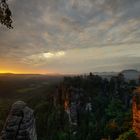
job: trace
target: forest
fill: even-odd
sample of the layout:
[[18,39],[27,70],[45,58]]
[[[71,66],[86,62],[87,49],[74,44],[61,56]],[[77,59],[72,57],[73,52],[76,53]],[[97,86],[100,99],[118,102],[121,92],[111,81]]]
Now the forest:
[[38,75],[36,76],[26,75],[28,76],[2,76],[0,82],[0,131],[2,130],[5,120],[7,116],[12,103],[18,100],[22,100],[26,102],[34,111],[35,116],[36,120],[36,126],[37,130],[38,140],[99,140],[103,139],[108,140],[137,140],[137,137],[135,133],[132,129],[132,105],[133,91],[140,83],[134,80],[126,81],[122,73],[116,76],[112,76],[110,79],[106,79],[94,74],[90,73],[88,75],[66,76],[49,76],[51,77]]

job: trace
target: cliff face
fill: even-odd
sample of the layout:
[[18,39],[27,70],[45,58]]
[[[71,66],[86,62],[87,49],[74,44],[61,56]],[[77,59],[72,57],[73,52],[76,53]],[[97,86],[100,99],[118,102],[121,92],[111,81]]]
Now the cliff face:
[[69,119],[69,123],[73,126],[78,126],[80,121],[80,116],[81,118],[80,114],[82,114],[86,112],[90,112],[92,109],[92,105],[90,101],[90,98],[86,96],[84,95],[86,95],[85,91],[81,88],[71,87],[73,86],[69,87],[64,86],[66,85],[62,85],[58,87],[56,96],[54,96],[54,103],[55,105],[60,104],[64,107],[64,109],[67,114]]
[[37,140],[35,124],[35,119],[33,114],[33,110],[28,107],[27,106],[24,102],[20,101],[17,101],[17,102],[13,104],[10,112],[7,118],[5,125],[1,134],[1,139],[4,140]]
[[140,138],[140,88],[138,88],[135,92],[135,94],[133,98],[133,128],[139,138]]

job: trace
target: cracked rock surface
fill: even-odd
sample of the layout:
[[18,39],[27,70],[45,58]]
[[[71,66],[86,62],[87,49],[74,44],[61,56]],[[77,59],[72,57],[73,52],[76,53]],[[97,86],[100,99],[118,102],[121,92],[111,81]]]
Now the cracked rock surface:
[[25,102],[21,101],[16,101],[12,106],[9,114],[6,121],[5,125],[1,134],[1,140],[37,140],[37,136],[36,132],[35,121],[34,114],[33,110],[28,107]]

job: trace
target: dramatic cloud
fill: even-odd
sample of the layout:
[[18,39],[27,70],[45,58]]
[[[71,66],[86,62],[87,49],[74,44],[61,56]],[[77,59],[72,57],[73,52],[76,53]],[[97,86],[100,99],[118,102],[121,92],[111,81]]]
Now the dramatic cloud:
[[25,68],[30,69],[32,64],[32,69],[41,70],[45,71],[46,70],[64,73],[78,73],[93,71],[108,71],[119,70],[127,68],[135,68],[140,69],[139,61],[140,61],[140,40],[139,41],[140,33],[140,0],[21,0],[23,1],[15,0],[9,0],[10,7],[13,12],[14,26],[14,30],[9,30],[2,26],[1,25],[0,40],[0,63],[2,67],[7,69],[13,65],[18,69]]

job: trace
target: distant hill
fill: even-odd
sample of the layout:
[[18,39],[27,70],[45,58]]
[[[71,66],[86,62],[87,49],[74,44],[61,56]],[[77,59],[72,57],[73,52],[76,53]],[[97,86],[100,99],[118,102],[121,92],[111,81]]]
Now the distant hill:
[[101,76],[102,78],[106,78],[109,79],[113,76],[117,76],[119,73],[123,74],[126,80],[138,80],[140,77],[140,71],[138,71],[134,69],[127,69],[129,70],[124,70],[120,72],[96,72],[93,74]]
[[4,78],[2,77],[7,78],[15,78],[13,79],[18,78],[26,79],[35,78],[54,78],[63,77],[63,75],[59,75],[55,74],[54,75],[40,74],[21,74],[7,73],[0,73],[0,78]]
[[118,72],[96,72],[93,74],[101,76],[102,78],[106,78],[106,79],[110,80],[112,76],[117,76],[118,74]]
[[130,80],[138,80],[140,77],[140,71],[134,70],[135,69],[130,69],[128,70],[123,70],[121,73],[124,75],[125,79]]
[[[63,79],[63,77],[68,76],[75,76],[75,74],[71,75],[73,74],[69,75],[57,74],[50,75],[44,74],[21,74],[5,73],[0,73],[0,79],[10,80],[11,78],[11,80],[24,79],[22,80],[29,79],[42,80],[46,80],[46,79],[50,81],[52,80],[56,81],[54,80],[58,79],[56,80]],[[140,71],[138,71],[134,69],[127,69],[129,70],[124,70],[120,72],[93,72],[94,75],[98,75],[102,77],[102,78],[106,78],[109,79],[113,76],[117,76],[120,73],[122,73],[124,76],[126,80],[138,80],[140,77]]]
[[103,76],[110,76],[108,75],[113,76],[114,76],[118,74],[118,72],[96,72],[93,74]]

